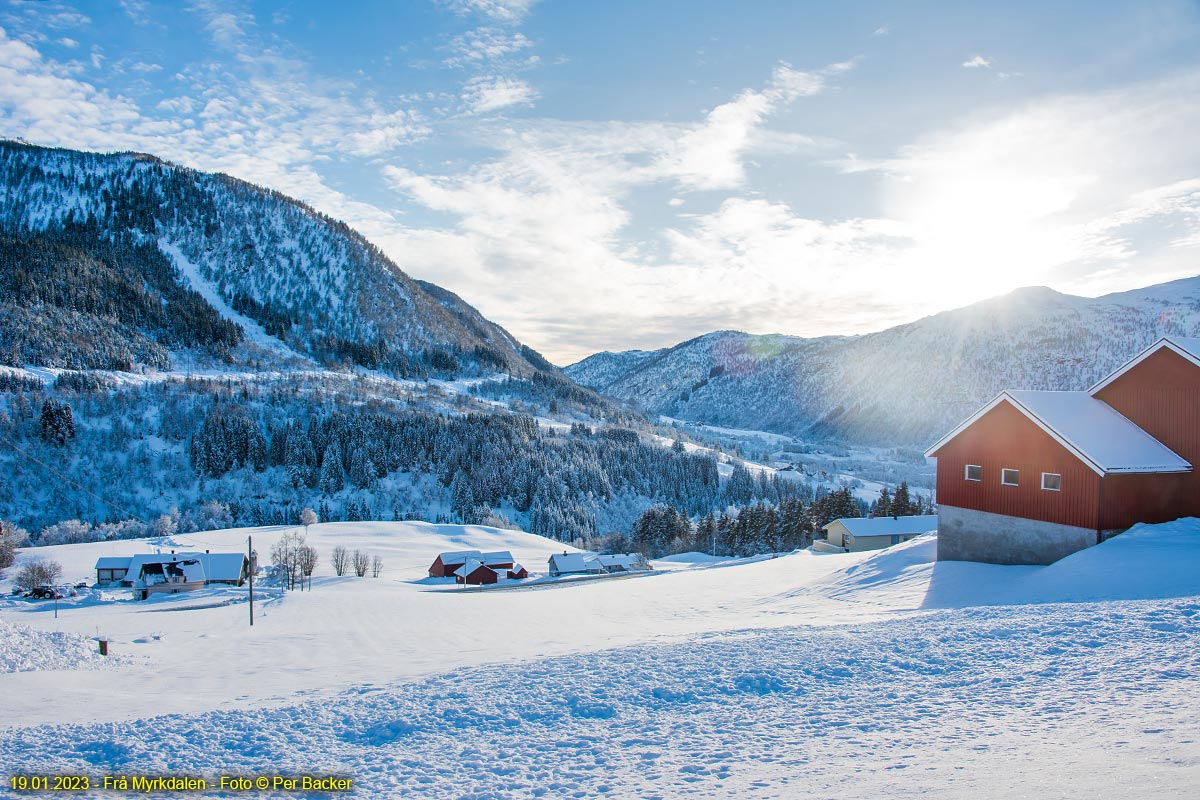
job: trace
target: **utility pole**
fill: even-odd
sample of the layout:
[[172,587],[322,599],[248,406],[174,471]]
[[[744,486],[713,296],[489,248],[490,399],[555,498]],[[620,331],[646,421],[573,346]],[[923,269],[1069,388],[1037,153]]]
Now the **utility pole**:
[[253,599],[253,588],[255,564],[254,561],[254,551],[252,545],[252,537],[248,535],[248,550],[249,572],[249,620],[251,628],[254,624]]

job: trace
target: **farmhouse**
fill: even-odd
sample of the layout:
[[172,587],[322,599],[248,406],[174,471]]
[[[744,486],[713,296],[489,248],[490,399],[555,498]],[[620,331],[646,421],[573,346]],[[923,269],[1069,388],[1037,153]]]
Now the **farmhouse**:
[[248,557],[240,553],[206,553],[168,554],[141,554],[125,557],[101,557],[96,561],[97,585],[131,587],[140,592],[142,599],[153,593],[188,591],[212,584],[242,585],[250,572]]
[[596,554],[592,553],[570,553],[550,555],[548,566],[549,575],[553,577],[572,574],[600,574],[604,572],[604,568]]
[[552,555],[549,560],[548,571],[551,576],[579,574],[597,574],[650,571],[651,567],[642,554],[612,554],[598,555],[594,553],[565,553]]
[[935,514],[914,516],[889,516],[873,518],[844,518],[833,521],[822,527],[827,535],[826,543],[832,552],[857,552],[882,549],[911,539],[937,529],[939,519]]
[[467,551],[445,552],[438,555],[428,571],[429,577],[451,577],[456,576],[458,570],[471,561],[475,561],[487,566],[495,568],[513,568],[515,563],[512,554],[508,551],[498,551],[485,553],[475,550]]
[[1200,458],[1200,339],[1164,337],[1087,391],[1004,391],[932,446],[925,455],[937,458],[938,559],[979,561],[1004,564],[1047,564],[1125,530],[1138,522],[1155,523],[1200,514],[1200,476],[1193,467]]

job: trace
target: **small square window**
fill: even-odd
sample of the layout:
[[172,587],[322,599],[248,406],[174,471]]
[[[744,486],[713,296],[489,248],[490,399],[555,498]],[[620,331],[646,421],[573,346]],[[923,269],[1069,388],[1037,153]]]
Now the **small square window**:
[[978,482],[982,480],[982,467],[979,465],[971,465],[969,464],[965,466],[965,480],[970,481]]
[[1019,471],[1015,469],[1006,469],[1001,469],[1001,484],[1008,486],[1019,486]]
[[1061,475],[1054,473],[1042,473],[1042,490],[1053,491],[1061,491]]

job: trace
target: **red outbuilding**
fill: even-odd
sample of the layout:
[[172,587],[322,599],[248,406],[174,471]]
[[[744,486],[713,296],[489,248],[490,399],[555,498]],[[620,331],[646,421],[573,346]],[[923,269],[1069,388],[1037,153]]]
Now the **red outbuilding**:
[[478,561],[472,560],[458,569],[455,573],[456,582],[475,585],[493,584],[498,582],[500,576],[496,570]]
[[1200,475],[1192,468],[1200,459],[1200,339],[1169,338],[1159,340],[1088,391],[1005,391],[933,445],[925,455],[937,458],[938,558],[1008,564],[1047,564],[1141,522],[1152,523],[1200,514]]

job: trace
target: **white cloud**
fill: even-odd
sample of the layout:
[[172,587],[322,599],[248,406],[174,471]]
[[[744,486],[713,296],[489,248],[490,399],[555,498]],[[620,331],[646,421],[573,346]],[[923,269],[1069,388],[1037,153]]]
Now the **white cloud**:
[[445,0],[447,6],[458,15],[463,16],[476,14],[490,18],[499,22],[510,23],[521,22],[537,0]]
[[537,92],[525,82],[517,78],[501,76],[478,76],[465,83],[462,99],[472,113],[482,114],[513,106],[532,105],[538,96]]
[[829,76],[851,68],[848,62],[836,64],[816,72],[794,70],[789,64],[781,64],[776,67],[766,88],[759,90],[743,90],[734,99],[715,108],[708,113],[704,123],[686,132],[659,160],[659,169],[696,189],[732,188],[742,185],[745,180],[743,157],[757,131],[770,114],[801,97],[819,94],[825,87]]
[[443,62],[452,67],[477,66],[486,62],[508,57],[532,46],[533,42],[519,32],[511,34],[494,27],[486,26],[471,30],[454,38],[449,45],[449,50],[454,54]]
[[970,59],[962,63],[962,66],[966,68],[990,68],[992,64],[990,60],[982,56],[977,54]]
[[79,41],[72,39],[68,37],[63,37],[58,40],[61,45],[68,48],[73,49],[79,46]]
[[151,20],[148,8],[149,4],[144,0],[119,0],[119,5],[129,18],[133,22],[137,25],[142,26],[150,24]]

